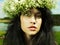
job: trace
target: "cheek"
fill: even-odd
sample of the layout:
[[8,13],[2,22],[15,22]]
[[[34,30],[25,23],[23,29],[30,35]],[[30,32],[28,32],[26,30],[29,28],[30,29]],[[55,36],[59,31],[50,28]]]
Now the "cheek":
[[21,28],[25,29],[28,25],[28,21],[23,17],[20,18],[21,22]]
[[24,21],[22,15],[20,18],[21,28],[24,26]]
[[42,24],[42,19],[38,19],[37,22],[37,24]]
[[38,19],[40,20],[37,20],[37,24],[38,28],[40,28],[42,24],[42,19]]

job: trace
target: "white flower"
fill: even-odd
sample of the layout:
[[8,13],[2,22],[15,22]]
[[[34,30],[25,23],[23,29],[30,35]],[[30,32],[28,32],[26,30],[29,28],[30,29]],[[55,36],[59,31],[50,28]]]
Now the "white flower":
[[44,8],[45,5],[48,9],[51,9],[55,7],[55,0],[5,0],[7,1],[3,4],[5,4],[4,7],[4,11],[10,15],[14,15],[19,13],[20,12],[24,12],[28,11],[31,7],[40,7]]
[[16,3],[18,3],[18,0],[12,0]]
[[15,9],[14,5],[10,4],[12,5],[10,7],[11,11],[15,11]]
[[25,2],[26,0],[20,0],[20,4],[26,3]]

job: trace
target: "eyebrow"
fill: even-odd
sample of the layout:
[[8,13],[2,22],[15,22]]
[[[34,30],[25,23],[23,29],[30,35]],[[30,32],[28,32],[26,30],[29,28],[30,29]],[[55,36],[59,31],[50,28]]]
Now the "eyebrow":
[[[38,11],[34,14],[42,14],[40,13],[42,12]],[[32,13],[34,13],[30,10],[26,12],[29,13],[29,12]]]
[[36,13],[34,14],[40,14],[41,16],[41,12],[39,11]]

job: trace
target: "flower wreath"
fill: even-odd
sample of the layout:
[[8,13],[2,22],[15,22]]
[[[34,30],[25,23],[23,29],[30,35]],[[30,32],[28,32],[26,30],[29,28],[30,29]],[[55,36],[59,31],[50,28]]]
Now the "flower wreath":
[[6,12],[10,17],[13,17],[20,12],[24,12],[24,13],[30,9],[32,7],[37,8],[35,7],[40,7],[44,8],[44,6],[48,8],[49,9],[51,9],[55,7],[55,2],[54,1],[56,0],[52,1],[54,0],[6,0],[4,3],[3,9],[5,13]]

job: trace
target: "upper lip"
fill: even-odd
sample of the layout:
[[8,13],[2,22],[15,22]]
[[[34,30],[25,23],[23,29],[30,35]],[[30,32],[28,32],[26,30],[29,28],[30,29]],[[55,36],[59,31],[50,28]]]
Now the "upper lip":
[[38,28],[35,26],[29,26],[31,27],[27,27],[30,28]]

